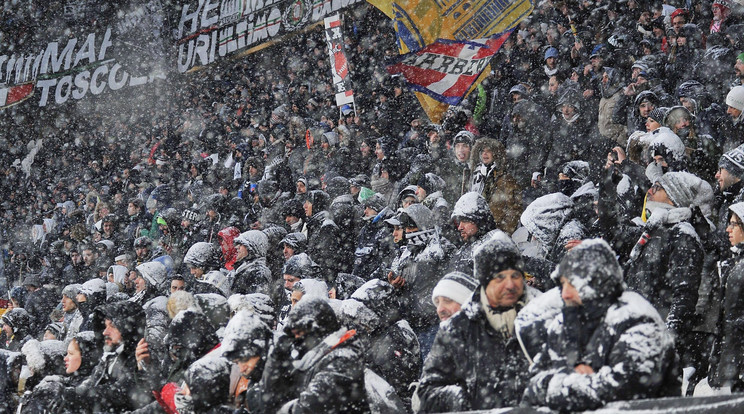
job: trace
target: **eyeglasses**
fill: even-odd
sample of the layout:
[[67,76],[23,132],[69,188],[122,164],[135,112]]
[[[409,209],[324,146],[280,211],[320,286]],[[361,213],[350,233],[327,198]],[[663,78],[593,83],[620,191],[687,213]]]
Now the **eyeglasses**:
[[653,193],[654,193],[660,190],[663,190],[663,188],[661,184],[657,182],[658,183],[653,184],[651,188],[650,188]]
[[732,220],[733,221],[729,221],[727,225],[727,228],[731,227],[732,228],[739,226],[741,229],[744,224],[740,221]]

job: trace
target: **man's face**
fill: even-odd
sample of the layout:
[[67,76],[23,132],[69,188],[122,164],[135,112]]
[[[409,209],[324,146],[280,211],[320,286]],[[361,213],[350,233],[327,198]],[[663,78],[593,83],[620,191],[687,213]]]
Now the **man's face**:
[[598,72],[602,69],[603,65],[603,59],[599,56],[594,56],[590,58],[591,65],[594,72]]
[[74,301],[70,298],[65,295],[63,295],[61,301],[63,311],[68,312],[74,311],[77,307]]
[[291,293],[290,297],[291,307],[294,308],[299,300],[305,295],[299,290],[293,290]]
[[406,208],[417,201],[417,197],[415,195],[411,195],[404,198],[401,203],[402,208]]
[[377,215],[378,213],[377,211],[372,208],[368,206],[364,208],[364,217],[373,217]]
[[10,325],[4,324],[2,325],[2,329],[5,334],[7,338],[11,338],[13,335],[13,331]]
[[201,279],[205,272],[204,269],[199,268],[194,266],[190,266],[190,274],[194,276],[197,279]]
[[548,88],[549,92],[551,95],[555,95],[560,85],[560,81],[559,83],[557,76],[552,76],[549,80]]
[[287,225],[293,225],[298,222],[299,222],[300,219],[298,217],[290,215],[289,215],[285,217],[285,221]]
[[674,206],[674,204],[668,196],[666,192],[661,185],[657,182],[648,190],[647,195],[647,200],[656,202],[669,204]]
[[648,117],[645,122],[646,130],[649,132],[653,131],[659,128],[660,128],[661,124],[652,119],[653,118]]
[[178,291],[184,290],[185,288],[185,284],[184,280],[177,279],[173,279],[171,282],[170,287],[170,293],[172,294]]
[[307,192],[307,188],[305,185],[305,183],[297,181],[297,194],[304,194]]
[[283,251],[283,256],[285,260],[285,261],[292,257],[295,253],[294,248],[288,245],[289,244],[284,244]]
[[146,247],[138,247],[134,249],[138,258],[145,258],[149,253],[149,249]]
[[490,281],[486,287],[486,296],[491,307],[510,307],[514,306],[524,293],[524,282],[522,273],[513,269],[507,269],[496,274],[496,276]]
[[561,107],[561,109],[563,117],[569,119],[573,117],[576,113],[576,109],[573,105],[565,104]]
[[403,241],[404,237],[404,231],[402,227],[398,226],[394,226],[393,233],[393,237],[394,243],[400,243]]
[[680,119],[672,126],[673,133],[677,133],[681,128],[686,128],[690,126],[690,121],[688,118],[684,117]]
[[683,107],[684,106],[690,113],[694,113],[694,109],[695,110],[693,101],[686,97],[680,97],[679,100]]
[[294,286],[294,284],[300,280],[302,279],[300,278],[292,275],[286,274],[283,275],[284,284],[284,288],[288,290],[292,290]]
[[128,203],[127,210],[128,215],[132,216],[136,214],[140,210],[132,203]]
[[735,65],[734,64],[734,69],[736,76],[740,78],[744,78],[744,62],[741,60],[737,59]]
[[724,168],[719,168],[719,169],[715,176],[717,182],[719,186],[719,189],[724,190],[734,184],[740,181],[739,177],[734,176],[728,172],[728,170]]
[[370,155],[371,149],[369,145],[367,143],[363,142],[360,145],[360,151],[363,157],[366,157]]
[[86,266],[92,266],[94,263],[96,258],[96,254],[95,250],[87,249],[82,251],[82,255],[83,261]]
[[146,288],[146,282],[144,278],[140,275],[139,274],[135,280],[135,288],[137,293],[144,291]]
[[311,217],[313,213],[313,208],[312,203],[311,203],[307,200],[306,200],[303,205],[303,209],[305,213],[306,217]]
[[70,258],[73,265],[77,265],[81,263],[82,259],[81,255],[76,251],[71,251],[70,254]]
[[672,21],[672,25],[675,31],[675,32],[679,33],[681,29],[686,23],[686,19],[684,16],[678,15]]
[[726,112],[730,115],[732,119],[736,119],[741,115],[742,111],[730,106],[729,105]]
[[480,159],[482,163],[487,165],[492,163],[494,160],[494,155],[492,151],[488,148],[486,148],[482,150],[480,155]]
[[434,298],[435,305],[436,303],[437,314],[441,322],[448,319],[457,312],[461,309],[461,304],[447,297],[442,296],[438,296]]
[[243,378],[249,378],[251,374],[260,360],[260,356],[256,356],[246,359],[240,359],[235,361]]
[[379,142],[377,144],[376,142],[375,153],[376,157],[378,160],[382,160],[384,157],[384,153]]
[[113,232],[114,228],[114,224],[111,222],[104,222],[102,228],[103,226],[103,232],[106,234],[110,234]]
[[455,155],[457,160],[461,162],[466,162],[470,159],[471,149],[470,145],[466,143],[462,142],[458,142],[455,146],[454,151],[455,149]]
[[457,228],[460,234],[461,238],[465,241],[469,241],[477,235],[478,229],[477,224],[469,220],[460,220]]
[[550,57],[545,60],[545,62],[547,67],[551,69],[555,68],[556,66],[557,61],[556,58],[552,57]]
[[122,339],[121,332],[115,327],[110,319],[105,319],[105,328],[103,332],[105,344],[108,347],[112,348],[117,346],[122,343]]
[[419,202],[421,202],[426,198],[427,194],[425,190],[421,187],[419,185],[415,191],[415,194]]
[[644,118],[648,117],[649,113],[656,107],[651,103],[646,101],[643,101],[639,106],[639,112],[640,116]]
[[244,258],[248,255],[247,247],[241,244],[238,244],[234,247],[236,247],[236,260],[240,260]]
[[560,280],[561,286],[561,296],[564,302],[567,307],[573,307],[580,306],[583,304],[578,292],[575,287],[571,284],[567,278],[561,276]]

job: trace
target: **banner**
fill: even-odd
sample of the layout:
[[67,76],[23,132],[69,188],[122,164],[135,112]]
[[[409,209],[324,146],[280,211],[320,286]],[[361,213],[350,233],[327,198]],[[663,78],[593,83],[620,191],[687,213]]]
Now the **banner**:
[[315,23],[321,22],[323,18],[360,1],[359,0],[200,0],[187,2],[179,6],[176,34],[178,51],[177,66],[179,72],[185,72],[197,66],[206,66],[236,52],[243,51],[274,41],[280,37],[303,29]]
[[[389,10],[387,4],[380,8],[383,12],[392,14],[398,42],[399,53],[403,55],[420,50],[439,41],[443,39],[447,41],[472,42],[479,39],[476,43],[483,43],[495,36],[507,33],[532,12],[534,6],[532,0],[392,0]],[[440,122],[449,105],[437,99],[443,94],[428,95],[422,92],[415,93],[432,122]],[[477,86],[488,71],[486,66],[469,88],[465,96]],[[408,80],[414,90],[430,90],[427,84],[418,84]],[[379,0],[370,0],[371,4],[378,6],[382,5]]]
[[473,41],[462,41],[440,40],[415,52],[402,56],[397,63],[388,66],[388,72],[392,74],[402,74],[411,89],[424,93],[440,102],[450,105],[458,105],[469,91],[479,76],[489,64],[491,58],[499,49],[512,31],[487,39],[477,39]]
[[354,99],[351,81],[349,76],[348,63],[344,48],[344,40],[342,30],[341,21],[339,15],[335,15],[324,19],[326,37],[330,59],[332,77],[335,93],[336,105],[339,107],[345,104],[353,103]]

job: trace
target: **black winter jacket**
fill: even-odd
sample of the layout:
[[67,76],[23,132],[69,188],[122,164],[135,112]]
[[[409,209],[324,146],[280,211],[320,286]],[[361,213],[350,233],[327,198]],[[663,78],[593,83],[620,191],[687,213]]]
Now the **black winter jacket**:
[[[462,310],[441,324],[430,353],[425,362],[419,388],[417,392],[420,399],[422,412],[442,412],[493,409],[518,405],[528,381],[528,361],[522,352],[515,336],[506,338],[491,327],[481,306],[479,288],[474,294],[470,302],[463,306]],[[537,296],[539,292],[526,286],[523,302],[528,302]]]

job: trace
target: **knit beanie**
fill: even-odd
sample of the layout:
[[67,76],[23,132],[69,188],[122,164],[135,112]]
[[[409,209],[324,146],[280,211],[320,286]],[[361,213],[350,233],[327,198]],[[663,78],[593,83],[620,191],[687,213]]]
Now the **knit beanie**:
[[447,274],[437,283],[432,292],[432,300],[436,306],[435,298],[439,296],[445,297],[453,300],[461,305],[465,303],[470,299],[478,284],[476,280],[471,276],[461,272],[452,272]]
[[744,179],[744,143],[738,147],[727,152],[720,159],[718,166],[727,170],[731,174],[741,179]]
[[713,191],[710,185],[706,182],[693,174],[686,172],[670,172],[663,175],[659,180],[659,182],[672,202],[678,207],[684,207],[699,206],[704,214],[710,211],[710,207],[713,197]]

